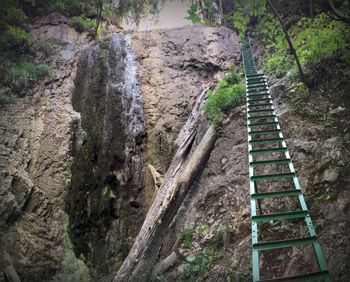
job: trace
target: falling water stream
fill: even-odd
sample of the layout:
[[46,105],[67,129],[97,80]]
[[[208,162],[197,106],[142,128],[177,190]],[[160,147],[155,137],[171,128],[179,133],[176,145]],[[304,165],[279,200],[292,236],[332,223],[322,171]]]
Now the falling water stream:
[[81,117],[81,121],[77,122],[75,129],[76,135],[73,166],[72,167],[72,188],[69,192],[68,203],[72,238],[77,247],[77,255],[83,254],[95,269],[95,277],[102,277],[115,268],[115,258],[122,260],[130,247],[128,239],[136,235],[143,221],[142,198],[141,192],[144,180],[142,146],[145,128],[142,97],[139,85],[136,55],[132,47],[130,37],[117,34],[94,45],[82,52],[78,66],[73,97],[73,107]]

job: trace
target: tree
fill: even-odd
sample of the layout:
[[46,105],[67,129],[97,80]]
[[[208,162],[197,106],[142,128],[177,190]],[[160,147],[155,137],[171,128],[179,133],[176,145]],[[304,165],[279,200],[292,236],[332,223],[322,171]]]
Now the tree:
[[101,19],[101,17],[103,6],[103,0],[96,0],[97,13],[96,22],[95,35],[96,38],[98,31]]
[[306,78],[301,65],[299,58],[293,45],[291,39],[287,30],[282,20],[282,19],[272,1],[273,0],[266,0],[268,4],[272,10],[275,16],[279,22],[281,26],[290,49],[291,54],[292,54],[295,61],[297,65],[298,70],[301,81],[305,83],[309,86],[310,86]]

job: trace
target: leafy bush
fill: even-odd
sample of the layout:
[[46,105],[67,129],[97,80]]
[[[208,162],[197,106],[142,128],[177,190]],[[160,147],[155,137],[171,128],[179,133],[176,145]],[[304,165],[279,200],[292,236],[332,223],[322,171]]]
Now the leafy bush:
[[17,101],[18,97],[12,92],[10,88],[3,88],[1,89],[0,90],[0,105],[11,104],[15,103]]
[[236,73],[231,69],[229,73],[221,80],[218,83],[216,88],[212,91],[208,91],[206,104],[205,102],[204,106],[204,110],[207,115],[210,122],[216,126],[220,124],[224,116],[224,112],[234,105],[242,101],[244,97],[245,89],[244,84],[240,83],[241,75]]
[[0,86],[3,90],[1,94],[1,104],[13,103],[17,100],[15,96],[20,96],[27,91],[28,87],[32,87],[38,81],[46,76],[51,75],[52,72],[50,67],[46,64],[36,64],[28,60],[24,60],[22,59],[14,61],[8,59],[4,61],[4,62],[0,71],[3,77],[3,79]]
[[21,82],[25,84],[24,86],[31,85],[36,82],[37,82],[37,80],[51,74],[51,70],[49,66],[45,64],[37,64],[30,62],[26,62],[24,63],[16,64],[12,64],[9,68],[7,72],[7,79],[14,82],[17,81]]
[[82,32],[86,31],[87,32],[91,35],[93,35],[95,31],[96,27],[96,20],[87,18],[85,16],[81,15],[80,16],[76,16],[72,17],[70,21],[70,25],[76,29],[77,31]]
[[201,19],[198,15],[199,11],[198,6],[197,4],[192,4],[188,10],[187,11],[188,16],[185,18],[189,20],[194,24],[201,23]]
[[[313,18],[303,17],[299,19],[294,27],[290,31],[291,36],[300,61],[306,72],[310,72],[319,63],[332,56],[337,55],[344,61],[350,60],[350,51],[348,47],[350,43],[350,35],[347,25],[340,21],[336,21],[332,19],[324,13],[322,13]],[[268,74],[278,77],[284,76],[289,71],[296,72],[296,67],[290,54],[288,46],[281,30],[278,25],[274,20],[267,17],[268,21],[264,20],[260,22],[257,29],[262,36],[266,51],[264,58],[264,66]]]
[[194,256],[189,256],[185,259],[189,262],[189,264],[186,268],[184,273],[183,274],[184,281],[186,281],[186,279],[201,278],[210,268],[215,257],[215,253],[213,249],[211,248],[207,247],[197,251]]
[[194,229],[186,229],[183,234],[182,241],[182,242],[181,246],[186,249],[190,249],[192,246],[193,238],[195,231]]
[[348,27],[345,23],[331,19],[324,12],[312,19],[304,17],[297,22],[296,26],[292,32],[294,36],[297,52],[300,58],[302,64],[312,64],[317,63],[324,58],[331,56],[339,52],[341,56],[349,56],[350,51],[347,49],[350,43],[350,32],[348,31]]
[[271,75],[273,75],[277,77],[281,77],[287,74],[288,71],[290,70],[294,63],[291,57],[287,56],[281,52],[277,53],[269,56],[264,65],[267,73]]
[[33,42],[33,40],[29,33],[28,33],[23,29],[21,27],[11,26],[7,26],[7,27],[3,35],[2,35],[0,40],[1,46],[0,48],[4,50],[16,50],[17,53],[24,53],[30,51],[30,47],[32,46]]

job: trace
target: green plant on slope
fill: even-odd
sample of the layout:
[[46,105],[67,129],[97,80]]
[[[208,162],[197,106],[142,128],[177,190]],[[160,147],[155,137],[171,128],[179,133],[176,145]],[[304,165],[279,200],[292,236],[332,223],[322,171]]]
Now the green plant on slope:
[[347,60],[350,56],[350,50],[348,49],[350,44],[350,33],[348,25],[342,22],[331,19],[324,12],[312,19],[304,17],[299,20],[292,32],[294,36],[294,40],[297,47],[298,53],[302,63],[307,65],[318,63],[323,59],[338,53],[342,59]]
[[214,260],[215,256],[215,252],[212,248],[208,247],[204,248],[196,251],[195,255],[191,256],[189,256],[185,259],[189,262],[189,264],[186,268],[180,279],[180,281],[188,281],[189,279],[192,281],[201,281],[201,279],[207,272],[210,268]]
[[204,110],[208,117],[208,119],[214,126],[219,126],[224,116],[225,112],[232,106],[242,101],[244,97],[245,89],[244,84],[240,82],[241,80],[241,74],[237,73],[231,69],[222,80],[219,81],[216,88],[212,91],[208,91],[207,96],[207,100],[204,106]]
[[96,26],[96,20],[90,19],[84,16],[85,15],[79,15],[81,16],[76,16],[72,17],[70,21],[70,25],[76,29],[77,31],[82,32],[86,31],[87,32],[91,35],[94,35]]
[[192,246],[193,238],[195,231],[194,229],[186,229],[183,234],[181,246],[186,249],[190,249]]
[[198,15],[199,12],[198,5],[194,4],[193,3],[187,11],[188,16],[185,18],[189,20],[194,24],[201,23],[201,19]]

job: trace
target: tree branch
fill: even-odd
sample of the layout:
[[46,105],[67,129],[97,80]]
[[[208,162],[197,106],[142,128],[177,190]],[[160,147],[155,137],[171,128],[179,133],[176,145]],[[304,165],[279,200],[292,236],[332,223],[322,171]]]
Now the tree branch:
[[346,23],[350,24],[350,17],[348,17],[341,13],[335,6],[333,1],[331,0],[327,0],[328,3],[333,13],[341,20]]

